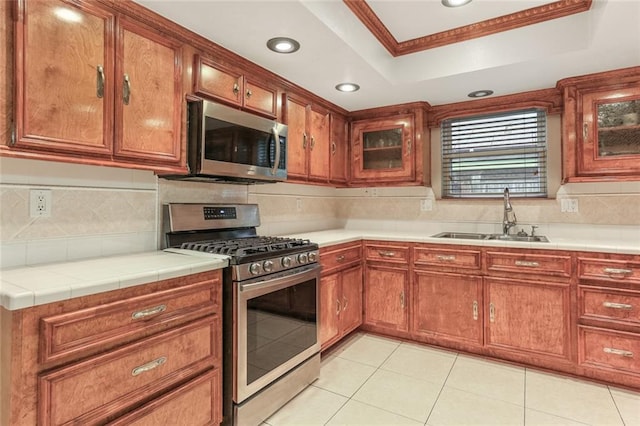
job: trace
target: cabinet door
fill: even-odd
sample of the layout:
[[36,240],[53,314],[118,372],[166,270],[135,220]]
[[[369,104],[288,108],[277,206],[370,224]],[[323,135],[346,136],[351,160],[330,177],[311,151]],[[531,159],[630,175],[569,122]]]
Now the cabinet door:
[[341,308],[340,291],[340,273],[338,272],[321,278],[320,283],[320,339],[322,350],[340,337],[340,328],[339,324]]
[[511,349],[519,351],[528,351],[538,355],[569,358],[569,336],[570,296],[568,283],[536,282],[519,281],[495,278],[485,278],[485,322],[486,326],[485,341],[487,346],[498,349]]
[[309,110],[309,132],[310,136],[309,145],[309,179],[323,181],[328,181],[330,172],[329,167],[330,153],[329,140],[330,136],[329,115],[327,112],[314,110],[312,106]]
[[330,119],[331,123],[330,147],[330,182],[341,184],[346,184],[347,180],[347,161],[348,133],[347,129],[348,125],[347,121],[341,116],[332,114]]
[[244,107],[248,110],[271,118],[275,118],[277,114],[277,105],[276,101],[277,95],[277,90],[269,85],[245,77],[244,82]]
[[411,114],[387,119],[358,121],[353,123],[352,133],[353,147],[353,167],[352,174],[353,180],[388,182],[414,180],[415,174],[414,118]]
[[362,267],[358,266],[347,270],[342,273],[342,303],[341,334],[344,335],[359,327],[362,323]]
[[583,110],[581,135],[584,142],[579,146],[579,171],[585,174],[597,175],[640,174],[640,87],[587,93],[582,98],[582,104]]
[[181,124],[182,99],[181,50],[177,43],[148,29],[141,27],[122,17],[117,39],[120,60],[116,65],[116,143],[115,156],[137,161],[144,160],[167,163],[179,163],[181,156]]
[[408,290],[408,270],[382,265],[367,265],[364,287],[364,323],[393,330],[408,331],[408,314],[407,303],[409,299]]
[[470,275],[450,274],[420,271],[415,273],[413,284],[414,315],[413,322],[413,331],[434,338],[442,338],[455,341],[466,342],[481,345],[483,341],[483,320],[481,312],[482,306],[482,277]]
[[194,80],[194,92],[233,105],[241,106],[243,98],[243,81],[242,74],[239,72],[215,63],[198,55],[195,56]]
[[31,0],[27,2],[18,2],[18,17],[16,27],[16,86],[17,92],[16,105],[17,135],[16,146],[50,151],[77,154],[87,154],[106,157],[112,155],[113,127],[113,76],[114,59],[111,36],[114,24],[114,16],[93,5],[59,0]]
[[286,116],[285,121],[288,127],[287,156],[287,172],[289,180],[292,178],[307,179],[307,148],[308,136],[306,132],[306,114],[307,104],[288,97],[286,103]]

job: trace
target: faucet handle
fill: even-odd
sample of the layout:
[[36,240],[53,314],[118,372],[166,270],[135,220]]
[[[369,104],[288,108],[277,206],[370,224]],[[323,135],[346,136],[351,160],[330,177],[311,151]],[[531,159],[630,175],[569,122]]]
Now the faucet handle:
[[531,225],[531,235],[530,235],[531,237],[535,236],[535,229],[536,229],[540,226]]

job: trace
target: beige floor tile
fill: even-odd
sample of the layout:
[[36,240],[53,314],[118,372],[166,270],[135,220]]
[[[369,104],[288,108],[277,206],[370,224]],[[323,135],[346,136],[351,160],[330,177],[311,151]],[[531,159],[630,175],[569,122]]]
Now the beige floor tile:
[[608,388],[604,386],[546,373],[526,369],[526,394],[525,403],[526,407],[576,421],[594,425],[619,425],[623,424]]
[[355,394],[352,399],[425,423],[442,387],[435,384],[396,373],[379,369]]
[[340,425],[349,426],[365,426],[382,425],[387,426],[416,425],[423,425],[423,423],[359,402],[352,400],[345,404],[331,420],[327,424],[327,426],[336,426]]
[[265,421],[265,423],[271,426],[283,426],[290,425],[292,426],[323,425],[349,400],[347,398],[311,385],[298,395],[286,405]]
[[516,426],[524,424],[524,407],[498,400],[451,388],[445,386],[436,403],[431,414],[428,419],[427,425],[434,426],[449,425],[453,426],[466,425],[481,425],[492,426],[503,425]]
[[334,356],[331,356],[322,360],[320,378],[314,382],[314,386],[342,395],[346,397],[351,397],[366,381],[377,369],[373,367],[346,359]]
[[400,344],[400,342],[392,339],[366,334],[360,334],[339,347],[336,351],[332,353],[335,356],[375,367],[379,367]]
[[408,344],[403,343],[384,363],[380,368],[385,370],[394,372],[418,379],[428,381],[440,385],[444,383],[451,369],[456,357],[455,353],[443,351],[424,346]]
[[525,426],[583,426],[587,424],[578,422],[577,421],[560,417],[550,414],[534,410],[529,409],[525,409]]
[[524,368],[517,367],[467,356],[458,356],[446,381],[446,386],[515,404],[524,405],[524,396],[525,372]]
[[610,388],[611,394],[612,395],[619,412],[626,426],[640,426],[640,392],[633,392],[626,390],[614,388]]

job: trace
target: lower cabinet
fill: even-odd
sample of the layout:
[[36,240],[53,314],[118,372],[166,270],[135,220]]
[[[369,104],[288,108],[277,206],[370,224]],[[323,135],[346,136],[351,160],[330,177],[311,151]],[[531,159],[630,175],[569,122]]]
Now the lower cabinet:
[[395,266],[367,264],[365,272],[364,299],[364,324],[375,327],[375,331],[387,330],[392,332],[409,330],[408,312],[409,294],[409,274],[408,269]]

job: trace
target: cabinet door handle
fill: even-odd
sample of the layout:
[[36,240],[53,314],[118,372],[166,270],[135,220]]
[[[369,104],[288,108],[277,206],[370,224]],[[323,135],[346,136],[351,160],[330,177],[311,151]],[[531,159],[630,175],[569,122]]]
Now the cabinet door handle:
[[348,305],[348,299],[345,297],[343,297],[343,299],[342,310],[345,311]]
[[407,156],[411,154],[412,146],[412,140],[410,139],[408,139],[407,144],[407,152],[406,154]]
[[337,147],[335,142],[332,142],[331,147],[331,151],[332,155],[335,155],[336,153]]
[[490,303],[489,306],[489,312],[490,322],[495,322],[495,307],[493,303]]
[[168,359],[164,356],[163,356],[140,366],[133,368],[131,372],[132,376],[136,376],[143,373],[154,369],[164,364]]
[[339,314],[341,310],[340,300],[338,298],[336,301],[336,315],[340,315]]
[[606,302],[603,302],[603,306],[608,308],[626,310],[630,310],[634,307],[630,304],[611,302],[604,301]]
[[584,123],[583,126],[583,138],[586,140],[588,136],[588,123]]
[[131,91],[131,86],[130,79],[128,75],[129,74],[124,74],[123,95],[123,101],[124,105],[129,105],[130,101]]
[[619,349],[606,347],[602,349],[605,353],[622,356],[625,357],[633,357],[633,352],[621,349]]
[[233,90],[234,95],[237,95],[239,93],[240,87],[239,89],[239,85],[236,81],[233,85],[232,92]]
[[306,149],[307,141],[307,136],[306,132],[303,132],[303,142],[302,146],[303,150]]
[[310,139],[311,139],[310,145],[310,149],[313,150],[315,145],[315,137],[312,135]]
[[476,301],[474,301],[472,306],[473,318],[473,319],[477,321],[478,319],[478,302]]
[[614,268],[605,268],[604,267],[603,272],[608,275],[613,275],[620,276],[620,275],[624,276],[632,274],[634,272],[630,269]]
[[148,317],[154,315],[164,312],[166,309],[166,304],[162,304],[155,307],[150,308],[134,312],[133,312],[131,317],[135,320]]
[[436,259],[440,261],[447,262],[455,261],[456,257],[455,255],[436,255]]
[[345,260],[345,256],[344,255],[340,255],[336,257],[336,262],[341,263]]
[[96,78],[96,83],[97,87],[96,90],[96,94],[97,98],[103,98],[104,96],[104,91],[105,77],[104,70],[103,66],[99,65],[96,68],[97,73]]
[[246,98],[249,99],[252,95],[252,91],[249,89],[247,89],[246,94]]
[[516,266],[533,267],[538,267],[540,266],[538,262],[532,261],[530,261],[516,260],[515,263]]
[[378,254],[382,257],[395,257],[395,255],[396,253],[392,251],[378,251]]
[[405,307],[405,293],[403,290],[400,294],[400,300],[401,308],[404,309]]

